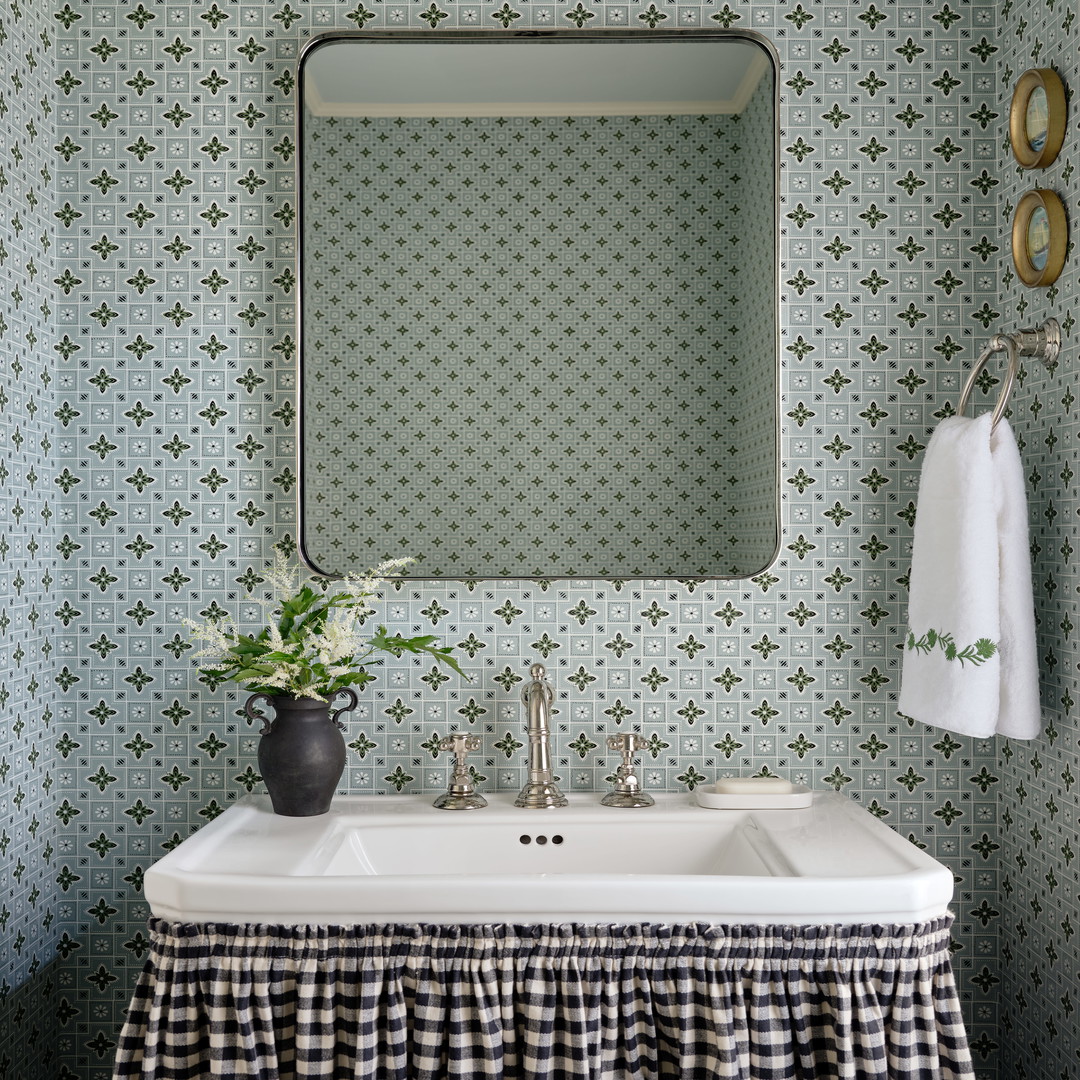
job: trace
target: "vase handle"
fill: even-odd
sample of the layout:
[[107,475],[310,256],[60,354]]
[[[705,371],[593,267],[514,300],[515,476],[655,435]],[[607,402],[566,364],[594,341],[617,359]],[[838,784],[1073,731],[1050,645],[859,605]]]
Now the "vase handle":
[[252,708],[256,702],[263,700],[272,705],[273,703],[273,696],[265,693],[257,693],[250,696],[245,703],[244,707],[244,711],[248,718],[254,721],[262,721],[263,727],[259,734],[264,735],[268,734],[271,730],[271,721],[264,713],[253,712]]
[[337,718],[342,714],[350,712],[356,708],[358,704],[358,697],[354,690],[350,687],[344,687],[338,691],[338,695],[347,695],[349,699],[349,703],[341,708],[331,713],[330,720],[342,731],[346,731],[346,725]]

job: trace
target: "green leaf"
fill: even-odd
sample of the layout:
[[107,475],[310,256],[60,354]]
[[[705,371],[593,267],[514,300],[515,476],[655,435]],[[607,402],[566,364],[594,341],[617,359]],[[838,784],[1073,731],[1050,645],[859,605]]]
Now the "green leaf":
[[379,626],[377,632],[371,640],[371,646],[398,655],[402,652],[417,654],[427,654],[437,661],[450,667],[461,675],[465,674],[451,654],[452,650],[449,646],[437,647],[434,643],[439,639],[434,635],[422,635],[409,638],[404,638],[399,635],[389,635],[385,626]]

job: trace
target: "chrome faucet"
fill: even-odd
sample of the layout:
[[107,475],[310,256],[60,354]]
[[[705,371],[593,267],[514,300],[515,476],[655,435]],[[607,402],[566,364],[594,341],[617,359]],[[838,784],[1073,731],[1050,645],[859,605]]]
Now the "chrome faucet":
[[551,766],[550,720],[553,689],[547,680],[544,665],[535,664],[530,667],[531,682],[522,691],[521,698],[527,709],[527,730],[529,742],[528,780],[515,801],[515,806],[525,808],[552,808],[568,806],[568,801],[554,781]]
[[465,810],[485,807],[488,801],[475,790],[472,775],[467,764],[467,753],[481,749],[481,738],[474,734],[452,733],[442,739],[437,746],[440,751],[451,751],[454,755],[454,764],[451,781],[448,790],[437,798],[433,804],[436,808],[450,810]]
[[654,805],[654,799],[648,793],[641,790],[640,782],[635,771],[633,756],[636,751],[647,749],[650,741],[637,733],[626,732],[607,736],[607,747],[621,754],[622,760],[616,771],[614,788],[601,801],[603,806],[623,808],[640,808]]

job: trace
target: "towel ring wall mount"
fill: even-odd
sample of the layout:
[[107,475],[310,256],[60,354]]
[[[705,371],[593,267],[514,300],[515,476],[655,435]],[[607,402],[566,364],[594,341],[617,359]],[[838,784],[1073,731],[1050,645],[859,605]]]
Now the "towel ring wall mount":
[[1007,352],[1009,360],[1000,395],[992,415],[991,432],[996,427],[1007,406],[1018,371],[1020,356],[1032,356],[1041,358],[1048,367],[1054,367],[1061,350],[1061,331],[1058,321],[1051,317],[1046,320],[1041,327],[1023,329],[1007,333],[1000,333],[992,337],[974,365],[964,386],[957,408],[957,415],[962,415],[967,405],[977,380],[990,357],[996,352]]

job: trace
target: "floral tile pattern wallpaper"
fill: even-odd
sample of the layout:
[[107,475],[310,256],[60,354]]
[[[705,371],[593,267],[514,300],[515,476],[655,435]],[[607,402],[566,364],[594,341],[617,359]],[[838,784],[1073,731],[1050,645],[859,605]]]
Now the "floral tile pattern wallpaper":
[[[747,576],[766,568],[775,553],[775,341],[768,293],[773,286],[773,81],[767,76],[742,114],[697,116],[313,117],[306,124],[304,245],[308,356],[303,383],[305,550],[320,569],[341,571],[396,541],[424,554],[409,576],[550,576],[553,566],[580,576]],[[383,477],[381,484],[356,483],[357,462]]]
[[53,996],[58,919],[55,879],[59,824],[54,814],[60,741],[69,714],[53,679],[59,654],[53,613],[65,591],[53,543],[59,500],[55,485],[55,298],[55,151],[54,22],[49,5],[10,4],[0,11],[0,656],[0,867],[0,1071],[12,1077],[35,1077],[45,1061],[57,1062]]
[[[1001,240],[999,305],[1005,326],[1031,326],[1052,315],[1062,324],[1065,348],[1052,374],[1036,362],[1015,397],[1012,422],[1022,442],[1026,466],[1046,730],[1042,739],[1029,743],[1000,741],[998,775],[1000,891],[997,904],[1001,929],[1001,1075],[1019,1080],[1068,1077],[1080,1073],[1080,1031],[1077,975],[1080,970],[1080,741],[1078,737],[1080,586],[1077,557],[1080,546],[1080,422],[1076,340],[1080,274],[1076,256],[1077,211],[1080,206],[1080,150],[1075,105],[1080,82],[1080,14],[1075,7],[1046,1],[1003,5],[1000,22],[999,109],[1005,116],[1017,78],[1029,67],[1051,67],[1059,74],[1069,93],[1068,129],[1060,156],[1045,170],[1022,170],[1012,156],[1006,129],[999,143]],[[1035,291],[1022,285],[1007,255],[1012,214],[1023,193],[1037,186],[1057,193],[1067,208],[1074,234],[1063,274],[1052,287]]]
[[[737,26],[766,34],[781,54],[782,456],[782,560],[749,582],[412,581],[387,597],[381,617],[452,643],[475,680],[466,685],[405,662],[383,667],[348,735],[353,747],[343,791],[438,791],[447,767],[429,750],[436,736],[466,726],[483,737],[482,788],[515,788],[522,776],[522,720],[515,690],[531,662],[547,663],[558,691],[557,770],[573,796],[602,791],[615,763],[602,748],[606,731],[637,726],[657,737],[643,773],[654,788],[685,791],[721,772],[773,772],[854,797],[956,872],[955,961],[981,1080],[1069,1076],[1075,1069],[1079,830],[1076,815],[1077,531],[1076,262],[1052,289],[1025,290],[1009,269],[1008,226],[1018,195],[1038,181],[1077,208],[1076,148],[1068,141],[1055,166],[1032,177],[1012,165],[1004,132],[1013,81],[1026,66],[1050,63],[1078,87],[1076,10],[1059,0],[890,2],[430,3],[13,0],[0,11],[0,414],[0,643],[2,647],[0,772],[0,1077],[105,1080],[124,1005],[147,950],[142,876],[151,862],[248,790],[258,790],[254,728],[238,713],[239,695],[200,684],[179,618],[256,593],[272,544],[295,537],[295,67],[304,39],[324,29],[532,28]],[[1066,346],[1055,372],[1029,365],[1011,409],[1028,477],[1047,733],[1030,744],[960,739],[895,716],[910,537],[922,451],[990,331],[1039,321],[1049,313],[1062,320]],[[983,379],[980,407],[995,397],[999,372]]]

